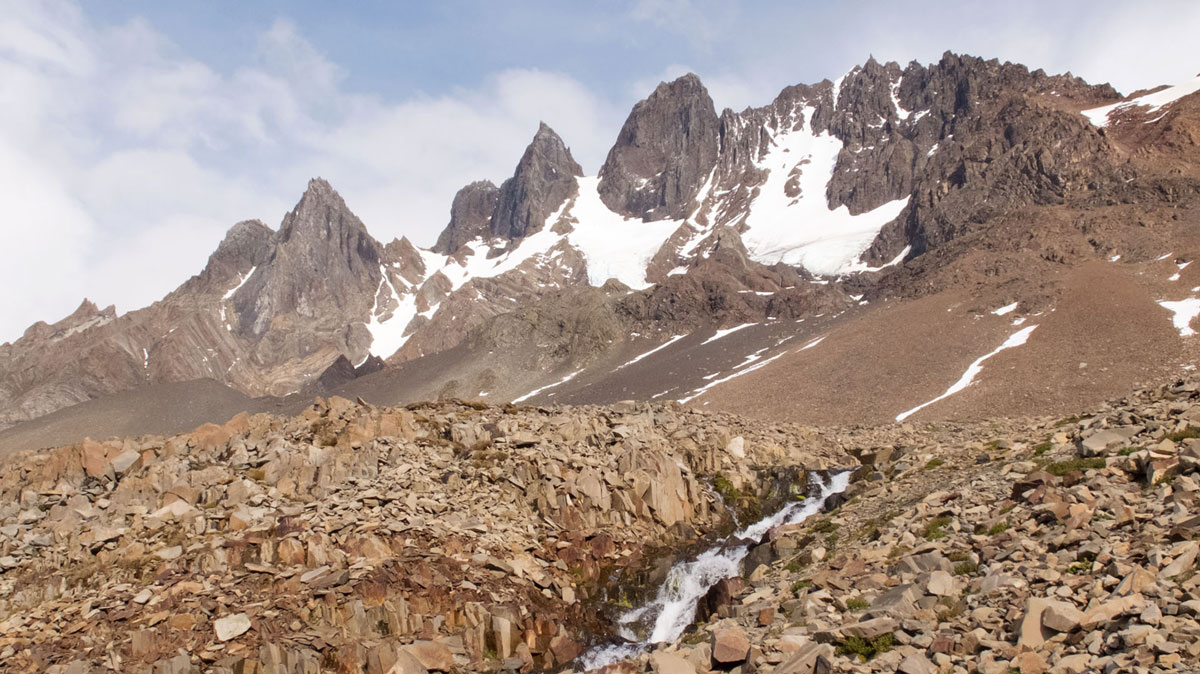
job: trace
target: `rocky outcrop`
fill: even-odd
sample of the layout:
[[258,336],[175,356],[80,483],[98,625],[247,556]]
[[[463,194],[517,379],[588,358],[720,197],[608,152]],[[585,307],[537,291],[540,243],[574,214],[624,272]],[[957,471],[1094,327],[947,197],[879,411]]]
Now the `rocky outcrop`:
[[708,92],[695,75],[689,74],[669,83],[661,83],[649,97],[635,105],[623,126],[599,173],[599,189],[602,200],[615,213],[647,220],[682,219],[694,210],[696,197],[718,160],[720,123]]
[[452,201],[450,221],[439,236],[432,250],[440,254],[451,255],[466,243],[477,238],[490,238],[490,227],[491,219],[496,210],[500,190],[489,180],[474,182],[460,189]]
[[512,177],[502,183],[497,196],[495,211],[489,223],[492,236],[512,240],[520,239],[538,231],[548,224],[545,220],[577,192],[576,178],[583,175],[583,171],[561,139],[548,125],[542,123],[518,164]]

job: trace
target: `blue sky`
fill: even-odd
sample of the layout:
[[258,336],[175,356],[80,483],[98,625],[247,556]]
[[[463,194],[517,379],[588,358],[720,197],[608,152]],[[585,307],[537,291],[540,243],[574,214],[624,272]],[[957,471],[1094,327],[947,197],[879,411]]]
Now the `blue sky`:
[[559,131],[588,174],[596,171],[630,107],[663,79],[698,72],[719,107],[763,106],[785,85],[834,78],[865,59],[932,62],[948,49],[1109,81],[1123,91],[1181,80],[1199,72],[1200,2],[1053,2],[738,2],[697,0],[636,0],[604,2],[234,2],[177,3],[142,0],[10,0],[0,5],[0,183],[7,186],[6,246],[0,254],[0,285],[10,289],[0,301],[0,341],[15,339],[33,320],[58,320],[86,297],[124,312],[150,303],[199,270],[226,230],[237,220],[258,218],[275,228],[313,175],[328,178],[379,240],[406,235],[428,246],[447,221],[450,200],[458,187],[481,177],[499,182],[509,174],[541,119]]

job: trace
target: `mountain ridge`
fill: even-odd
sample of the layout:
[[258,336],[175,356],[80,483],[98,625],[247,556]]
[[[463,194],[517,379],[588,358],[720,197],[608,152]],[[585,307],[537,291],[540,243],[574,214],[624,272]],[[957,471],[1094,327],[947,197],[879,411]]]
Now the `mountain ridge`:
[[[431,250],[420,249],[404,238],[381,244],[326,181],[315,178],[276,232],[257,220],[233,226],[202,271],[155,305],[116,317],[114,310],[63,344],[28,338],[0,348],[0,427],[110,393],[160,382],[210,377],[251,396],[313,395],[360,373],[354,368],[385,359],[393,367],[465,345],[495,352],[501,315],[537,308],[575,287],[593,286],[621,330],[599,329],[601,349],[562,347],[554,358],[512,356],[534,370],[488,367],[485,354],[457,378],[440,377],[431,390],[474,389],[476,381],[509,380],[510,398],[538,389],[640,343],[635,334],[675,334],[750,322],[796,320],[983,282],[972,251],[978,246],[1009,251],[996,259],[997,280],[1017,274],[1018,258],[1070,264],[1138,244],[1106,214],[1133,207],[1143,222],[1164,223],[1196,194],[1196,179],[1175,167],[1194,167],[1194,147],[1184,130],[1195,108],[1185,94],[1155,126],[1158,136],[1147,137],[1140,121],[1097,126],[1083,111],[1110,105],[1122,115],[1137,114],[1111,87],[948,52],[934,65],[867,62],[834,81],[786,87],[768,106],[717,113],[697,76],[661,83],[647,99],[635,105],[597,177],[586,177],[561,138],[543,122],[507,181],[470,183],[455,197],[449,222]],[[1019,216],[1051,223],[1049,227],[1018,227]],[[1033,289],[1029,309],[1056,290]],[[1082,218],[1073,224],[1054,209]]]

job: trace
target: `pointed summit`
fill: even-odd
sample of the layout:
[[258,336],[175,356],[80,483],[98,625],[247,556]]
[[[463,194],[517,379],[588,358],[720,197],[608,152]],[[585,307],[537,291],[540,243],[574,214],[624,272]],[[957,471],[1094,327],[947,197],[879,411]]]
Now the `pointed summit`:
[[513,176],[501,185],[495,210],[490,222],[491,235],[511,239],[518,239],[540,230],[546,223],[546,219],[577,191],[576,178],[583,175],[583,171],[557,133],[543,122],[518,164]]
[[267,261],[235,297],[235,309],[241,319],[238,325],[247,327],[256,335],[262,334],[275,316],[295,314],[312,321],[315,328],[340,329],[340,318],[348,309],[351,315],[367,315],[381,276],[380,265],[385,256],[383,246],[370,235],[361,220],[352,213],[339,194],[324,179],[314,178],[293,210],[286,215],[274,240],[274,248]]
[[687,216],[693,206],[693,201],[718,159],[720,122],[709,94],[696,75],[690,73],[670,82],[660,83],[650,96],[634,106],[600,172],[600,196],[609,208],[624,215],[648,220],[679,219]]

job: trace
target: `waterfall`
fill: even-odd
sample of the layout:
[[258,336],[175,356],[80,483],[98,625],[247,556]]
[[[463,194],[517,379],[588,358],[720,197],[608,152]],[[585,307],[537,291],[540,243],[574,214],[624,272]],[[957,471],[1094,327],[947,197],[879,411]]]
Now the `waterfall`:
[[[723,579],[740,575],[740,564],[749,551],[747,540],[756,542],[773,527],[799,523],[821,510],[827,498],[845,490],[849,483],[850,471],[845,471],[832,476],[827,482],[819,479],[819,495],[804,501],[790,503],[774,514],[732,534],[727,540],[705,551],[692,560],[679,562],[671,568],[653,600],[622,615],[617,622],[618,633],[627,643],[605,645],[594,648],[580,658],[579,665],[585,672],[632,657],[658,643],[675,641],[694,620],[697,603],[717,583]],[[648,636],[641,637],[633,629],[638,626],[650,627]]]

